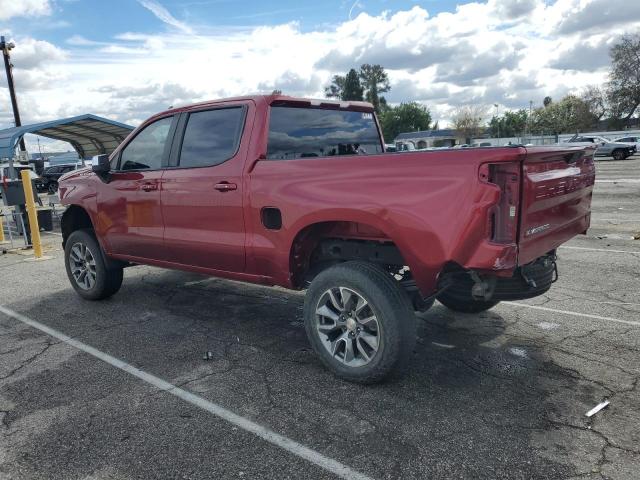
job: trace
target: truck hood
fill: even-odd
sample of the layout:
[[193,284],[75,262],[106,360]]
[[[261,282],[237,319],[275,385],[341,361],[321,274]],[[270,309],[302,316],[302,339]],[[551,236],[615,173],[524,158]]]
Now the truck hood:
[[93,173],[91,167],[86,167],[84,168],[83,168],[71,171],[64,174],[60,177],[59,182],[69,180],[74,178],[78,178],[83,176],[87,176],[87,174],[91,174]]

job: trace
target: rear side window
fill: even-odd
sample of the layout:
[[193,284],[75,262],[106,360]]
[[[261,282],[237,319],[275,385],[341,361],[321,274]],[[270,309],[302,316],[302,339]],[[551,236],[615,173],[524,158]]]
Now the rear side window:
[[379,134],[372,113],[314,108],[303,108],[276,106],[271,108],[267,159],[282,160],[305,158],[312,158],[345,155],[358,155],[382,153],[382,147]]
[[234,107],[190,113],[188,118],[182,144],[179,162],[179,166],[185,168],[219,165],[234,156],[238,148],[244,122],[244,107]]
[[172,122],[173,117],[168,117],[156,121],[146,126],[124,149],[122,153],[120,165],[122,170],[159,169],[162,167],[163,154]]

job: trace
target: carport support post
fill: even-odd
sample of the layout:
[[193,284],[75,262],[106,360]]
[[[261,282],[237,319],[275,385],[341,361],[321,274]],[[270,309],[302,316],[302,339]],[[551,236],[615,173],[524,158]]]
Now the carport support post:
[[31,179],[29,175],[29,171],[26,169],[21,171],[21,175],[24,191],[30,230],[33,249],[35,258],[42,258],[42,248],[36,208],[35,205]]

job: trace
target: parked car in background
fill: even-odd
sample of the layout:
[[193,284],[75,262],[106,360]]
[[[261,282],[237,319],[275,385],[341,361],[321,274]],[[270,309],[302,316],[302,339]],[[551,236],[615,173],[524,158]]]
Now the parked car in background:
[[100,155],[98,165],[65,174],[60,181],[60,202],[67,207],[61,222],[67,276],[80,297],[94,301],[114,295],[122,285],[124,267],[140,263],[306,291],[303,317],[308,338],[321,361],[335,374],[350,381],[369,383],[378,381],[410,360],[416,340],[415,310],[427,310],[436,299],[455,312],[479,313],[503,301],[530,298],[546,293],[557,277],[556,248],[588,229],[595,172],[593,146],[507,147],[386,153],[371,103],[319,101],[275,95],[218,100],[165,111],[144,122],[123,141],[111,156]]
[[58,191],[58,182],[61,176],[76,169],[78,165],[74,164],[67,164],[63,165],[55,165],[46,168],[40,178],[36,183],[40,191],[47,191],[52,194]]
[[626,136],[628,137],[623,137],[613,140],[614,142],[628,144],[634,147],[634,153],[637,153],[640,148],[640,136]]
[[568,143],[586,145],[598,145],[594,156],[605,157],[612,157],[616,160],[623,160],[635,153],[635,148],[626,143],[622,143],[611,141],[601,136],[581,135],[577,134],[565,142]]

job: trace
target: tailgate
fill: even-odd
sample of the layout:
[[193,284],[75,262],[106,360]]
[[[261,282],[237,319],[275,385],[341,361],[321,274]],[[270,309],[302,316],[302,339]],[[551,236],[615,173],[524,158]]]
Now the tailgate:
[[549,252],[578,234],[585,233],[590,223],[590,205],[595,176],[595,166],[593,160],[594,149],[589,147],[553,147],[528,147],[523,166],[523,178],[520,223],[518,264],[524,265]]

